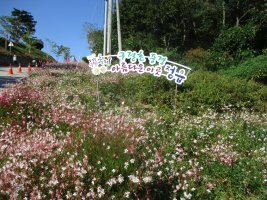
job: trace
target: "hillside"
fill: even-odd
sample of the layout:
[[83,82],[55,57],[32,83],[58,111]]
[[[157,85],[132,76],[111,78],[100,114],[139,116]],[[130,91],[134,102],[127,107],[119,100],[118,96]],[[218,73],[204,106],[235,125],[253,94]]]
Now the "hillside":
[[14,45],[11,49],[11,54],[9,47],[6,50],[5,47],[5,42],[3,38],[0,38],[0,66],[8,66],[11,62],[12,64],[13,56],[14,55],[18,56],[17,57],[17,61],[22,65],[27,65],[33,61],[31,60],[36,60],[55,61],[53,57],[42,51],[38,49],[34,48],[32,48],[30,54],[29,51],[24,44],[18,43],[13,43]]
[[[144,75],[133,74],[129,75],[114,74],[93,76],[87,64],[80,63],[73,67],[69,64],[48,64],[46,70],[40,70],[0,95],[0,133],[0,177],[4,177],[0,182],[0,199],[111,199],[181,199],[266,199],[267,157],[266,134],[267,86],[253,81],[206,71],[192,71],[184,85],[178,87],[177,96],[174,95],[175,84],[162,77],[158,78],[148,74]],[[174,108],[175,98],[177,103]]]

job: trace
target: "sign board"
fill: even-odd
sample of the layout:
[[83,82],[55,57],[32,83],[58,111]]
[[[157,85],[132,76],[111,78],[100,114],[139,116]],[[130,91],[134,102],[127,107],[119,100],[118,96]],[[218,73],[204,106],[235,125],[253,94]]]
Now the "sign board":
[[12,47],[13,46],[14,46],[12,42],[10,42],[8,46]]
[[119,73],[126,74],[130,72],[136,72],[139,74],[149,73],[157,77],[164,76],[171,81],[175,81],[176,84],[182,84],[186,79],[191,70],[192,69],[188,67],[175,62],[169,61],[167,57],[153,52],[146,56],[144,54],[143,50],[139,50],[138,52],[134,51],[120,51],[117,55],[113,55],[103,56],[99,53],[97,57],[95,53],[87,57],[89,62],[89,66],[91,69],[93,74],[96,75],[104,74],[108,72],[115,73]]

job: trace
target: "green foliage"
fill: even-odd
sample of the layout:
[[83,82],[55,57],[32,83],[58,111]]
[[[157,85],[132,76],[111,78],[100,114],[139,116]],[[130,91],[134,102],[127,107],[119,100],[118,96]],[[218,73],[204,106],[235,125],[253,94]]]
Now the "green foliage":
[[26,46],[29,51],[29,55],[31,53],[31,49],[35,43],[37,41],[33,39],[35,38],[30,37],[30,32],[28,32],[22,36],[23,40],[24,41]]
[[267,82],[267,54],[263,54],[265,55],[260,55],[254,58],[251,58],[234,67],[228,68],[230,69],[223,70],[219,73],[224,74],[225,74],[230,76],[243,78],[248,79],[252,79],[256,81],[261,82],[266,84]]
[[89,63],[88,59],[86,57],[82,57],[82,59],[85,63]]
[[[17,59],[20,64],[21,62],[21,65],[26,66],[30,63],[31,63],[33,59],[38,60],[54,61],[54,58],[46,53],[43,52],[38,49],[34,48],[31,48],[31,52],[29,55],[29,50],[25,44],[19,43],[15,43],[14,41],[14,45],[12,48],[12,54],[14,54],[13,53],[17,55]],[[3,66],[8,66],[12,60],[12,56],[14,55],[11,55],[10,54],[9,48],[7,49],[5,49],[5,40],[4,38],[0,38],[0,65]]]
[[207,47],[212,41],[218,30],[217,15],[211,2],[196,2],[185,0],[179,2],[174,0],[160,1],[151,0],[147,2],[139,0],[135,1],[123,0],[120,7],[122,17],[121,20],[123,43],[129,44],[130,42],[134,45],[134,49],[138,49],[142,48],[146,50],[149,50],[157,48],[162,48],[166,50],[173,49],[179,50],[179,52],[201,45]]
[[[199,1],[183,0],[179,1],[171,0],[151,0],[147,1],[139,0],[121,0],[120,5],[122,39],[123,49],[137,50],[142,49],[146,52],[157,52],[167,56],[172,60],[180,60],[181,56],[185,54],[183,60],[195,69],[201,69],[215,71],[228,68],[250,58],[262,53],[262,49],[266,48],[266,20],[265,5],[263,1],[250,1],[246,0],[242,1],[238,0],[230,1],[221,0],[211,1]],[[103,43],[102,39],[103,31],[89,24],[88,32],[88,40],[93,52],[99,53],[102,52]],[[112,41],[112,52],[117,52],[117,34],[114,30]],[[116,20],[113,20],[113,27],[116,27]],[[192,55],[195,53],[204,53],[201,55]],[[114,18],[116,17],[114,12]]]
[[1,25],[5,31],[7,36],[8,35],[13,40],[17,42],[28,32],[31,35],[35,33],[35,28],[36,22],[30,12],[28,12],[24,10],[19,10],[15,8],[14,8],[11,14],[12,14],[10,17],[6,16],[2,16],[1,19]]
[[6,16],[0,16],[0,21],[1,29],[2,29],[0,33],[2,37],[6,39],[7,40],[9,40],[11,37],[12,26],[10,22],[7,20],[10,19]]
[[216,71],[223,68],[228,68],[228,67],[233,65],[236,64],[237,61],[227,52],[221,52],[213,51],[209,51],[209,56],[207,58],[204,62],[204,69],[207,70],[212,71]]
[[195,48],[197,49],[192,49],[188,50],[182,60],[182,63],[184,63],[191,67],[193,70],[197,70],[201,69],[202,70],[217,71],[218,69],[227,67],[232,65],[233,63],[233,58],[226,52],[219,52],[207,50],[205,50],[201,48]]
[[[0,94],[0,116],[1,146],[0,167],[3,178],[0,188],[0,199],[9,199],[16,195],[17,199],[30,198],[52,199],[56,196],[63,199],[108,199],[112,196],[116,199],[167,199],[181,198],[192,199],[265,199],[266,193],[266,122],[266,108],[258,113],[255,104],[266,106],[267,87],[254,82],[203,71],[194,71],[183,86],[179,86],[177,99],[179,106],[175,112],[169,108],[169,100],[175,84],[166,80],[165,77],[157,78],[147,75],[136,75],[122,76],[115,74],[108,76],[93,76],[89,73],[78,70],[58,70],[54,68],[47,71],[41,70],[23,82],[14,86],[10,93]],[[93,101],[96,96],[96,86],[97,80],[100,86],[101,108],[96,110]],[[232,104],[223,107],[224,112],[215,112],[213,108],[222,105],[226,101]],[[135,109],[141,109],[138,118],[133,116]],[[239,110],[236,105],[242,101],[244,108]],[[200,50],[195,52],[193,57],[202,54]],[[195,110],[200,115],[190,115]],[[104,103],[110,104],[104,108]],[[185,107],[191,104],[191,108]]]
[[58,44],[50,40],[46,40],[49,42],[53,53],[55,53],[58,57],[62,55],[65,58],[63,59],[69,58],[71,54],[70,52],[70,48],[62,45],[58,45]]
[[155,78],[154,76],[146,74],[141,76],[134,76],[127,78],[120,77],[117,82],[112,84],[108,83],[101,84],[101,92],[105,96],[101,100],[105,102],[110,102],[114,105],[119,105],[124,102],[128,105],[138,105],[146,109],[150,109],[154,106],[161,107],[167,106],[168,107],[172,107],[172,102],[175,86],[175,84],[169,81],[162,77],[160,78]]
[[222,111],[225,107],[229,106],[238,110],[244,107],[263,111],[266,110],[266,100],[267,92],[266,87],[259,84],[253,82],[226,76],[221,76],[215,73],[201,71],[191,73],[189,78],[183,86],[183,92],[180,93],[178,97],[179,108],[186,111],[191,113],[196,114],[208,108],[212,108],[218,111]]
[[85,23],[85,28],[87,36],[87,40],[90,46],[92,54],[93,53],[97,53],[95,54],[102,53],[103,51],[103,31],[96,27],[96,26],[87,23],[86,25]]
[[44,44],[42,40],[35,37],[32,39],[35,41],[33,45],[36,49],[42,50],[44,48]]
[[[242,110],[244,107],[259,111],[263,111],[267,110],[266,103],[267,90],[266,87],[253,81],[249,81],[229,76],[219,75],[219,74],[206,71],[195,71],[189,75],[188,79],[182,86],[178,86],[177,96],[176,97],[176,109],[193,114],[199,114],[209,108],[221,112],[228,106],[237,110]],[[121,77],[117,82],[110,84],[109,82],[105,83],[101,83],[100,89],[103,96],[101,98],[102,104],[108,102],[110,106],[120,106],[123,101],[127,106],[141,108],[148,111],[154,110],[160,112],[168,118],[168,114],[172,112],[175,102],[175,84],[163,78],[158,78],[148,75],[143,75],[126,78]],[[139,113],[138,108],[135,112]]]
[[220,34],[216,39],[213,45],[212,49],[217,52],[226,52],[230,55],[234,56],[235,59],[240,60],[241,60],[248,57],[248,56],[252,57],[254,54],[253,50],[254,48],[254,43],[256,35],[258,28],[256,25],[252,24],[247,24],[247,25],[240,27],[242,26],[237,26],[222,30]]

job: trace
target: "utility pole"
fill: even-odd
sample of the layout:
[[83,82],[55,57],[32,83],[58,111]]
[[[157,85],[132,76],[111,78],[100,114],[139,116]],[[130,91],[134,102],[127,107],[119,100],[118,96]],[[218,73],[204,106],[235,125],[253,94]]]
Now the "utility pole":
[[118,38],[118,46],[120,52],[122,49],[121,35],[120,20],[119,5],[119,0],[116,0],[116,4],[117,18],[117,24]]
[[113,4],[112,0],[108,0],[108,20],[107,35],[107,54],[111,54],[111,43],[112,27],[112,10]]
[[103,56],[105,56],[107,51],[107,0],[104,0],[104,36],[103,51]]

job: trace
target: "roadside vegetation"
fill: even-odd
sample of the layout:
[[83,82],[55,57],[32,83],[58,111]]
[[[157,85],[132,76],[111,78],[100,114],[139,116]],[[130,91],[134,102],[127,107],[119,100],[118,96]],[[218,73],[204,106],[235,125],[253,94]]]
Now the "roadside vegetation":
[[[132,74],[128,76],[114,75],[94,77],[85,65],[79,65],[77,70],[64,69],[65,65],[59,65],[31,75],[28,79],[9,88],[0,95],[0,147],[0,183],[1,199],[39,199],[188,199],[264,199],[266,195],[267,172],[266,167],[267,162],[266,105],[267,87],[261,83],[217,74],[212,72],[198,71],[192,73],[185,84],[179,88],[176,98],[174,94],[175,85],[163,79],[150,76],[143,76]],[[96,81],[100,87],[100,108],[97,99]],[[177,103],[174,109],[174,97]]]
[[[157,52],[176,62],[189,66],[192,70],[184,84],[176,88],[175,83],[148,75],[127,74],[129,75],[113,74],[93,76],[87,64],[83,63],[59,64],[49,64],[46,69],[31,74],[29,78],[10,87],[0,94],[0,199],[174,199],[266,199],[267,193],[267,97],[266,74],[267,70],[266,14],[265,3],[261,1],[236,0],[230,1],[219,0],[211,1],[168,0],[164,1],[121,0],[120,5],[123,49],[137,51],[142,49],[146,55],[151,52]],[[89,24],[87,38],[93,53],[101,53],[103,45],[103,31]],[[117,51],[115,38],[111,52]]]
[[0,65],[8,66],[9,64],[13,64],[13,56],[16,55],[17,59],[18,62],[25,66],[26,66],[33,61],[31,60],[47,61],[52,62],[50,61],[55,61],[53,57],[46,53],[38,49],[34,48],[32,48],[30,54],[29,51],[23,43],[13,43],[14,45],[11,49],[11,53],[9,48],[7,49],[6,50],[4,46],[5,42],[3,38],[0,38]]

